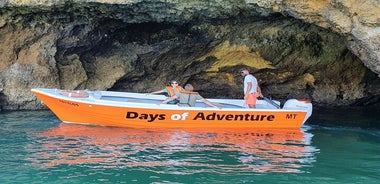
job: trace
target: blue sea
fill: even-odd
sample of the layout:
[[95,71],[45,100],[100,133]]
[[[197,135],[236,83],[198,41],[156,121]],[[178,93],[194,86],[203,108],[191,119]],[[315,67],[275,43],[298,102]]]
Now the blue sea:
[[312,116],[300,130],[256,130],[222,131],[156,130],[62,124],[49,110],[0,112],[0,183],[68,183],[72,184],[95,183],[235,183],[314,183],[318,184],[351,183],[361,183],[365,184],[380,183],[380,144],[379,111],[371,109],[323,109],[316,109]]

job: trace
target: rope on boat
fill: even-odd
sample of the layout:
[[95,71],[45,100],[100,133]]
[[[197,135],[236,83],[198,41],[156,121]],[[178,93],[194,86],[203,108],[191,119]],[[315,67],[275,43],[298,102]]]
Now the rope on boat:
[[86,91],[80,90],[62,90],[60,93],[61,95],[75,98],[85,98],[89,97],[89,95]]

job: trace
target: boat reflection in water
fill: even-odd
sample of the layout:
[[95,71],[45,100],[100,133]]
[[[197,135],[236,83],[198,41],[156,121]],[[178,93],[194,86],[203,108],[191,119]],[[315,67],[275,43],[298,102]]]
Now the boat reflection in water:
[[167,129],[163,130],[151,129],[135,129],[67,124],[61,123],[58,127],[52,128],[38,135],[38,147],[28,146],[35,151],[33,162],[43,167],[54,167],[62,164],[71,165],[85,165],[91,167],[116,168],[142,168],[158,172],[178,174],[205,172],[216,172],[220,173],[241,172],[257,173],[274,172],[306,172],[306,168],[310,167],[315,160],[315,154],[319,150],[311,145],[312,134],[303,129],[289,130],[241,130],[237,129],[231,130],[177,130]]

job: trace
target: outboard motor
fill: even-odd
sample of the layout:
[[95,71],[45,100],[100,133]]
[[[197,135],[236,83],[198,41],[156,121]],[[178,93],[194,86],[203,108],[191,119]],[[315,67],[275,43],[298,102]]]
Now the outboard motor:
[[312,112],[312,105],[311,100],[292,99],[291,99],[290,99],[286,101],[283,107],[283,109],[296,109],[303,110],[307,111],[306,117],[305,120],[306,120],[311,116]]

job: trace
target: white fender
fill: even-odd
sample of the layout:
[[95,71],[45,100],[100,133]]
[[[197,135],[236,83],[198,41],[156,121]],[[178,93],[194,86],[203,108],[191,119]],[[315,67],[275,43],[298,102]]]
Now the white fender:
[[283,107],[283,109],[290,109],[305,110],[307,113],[305,119],[305,121],[311,116],[313,107],[312,108],[312,104],[310,100],[304,100],[294,99],[290,99],[286,101]]

